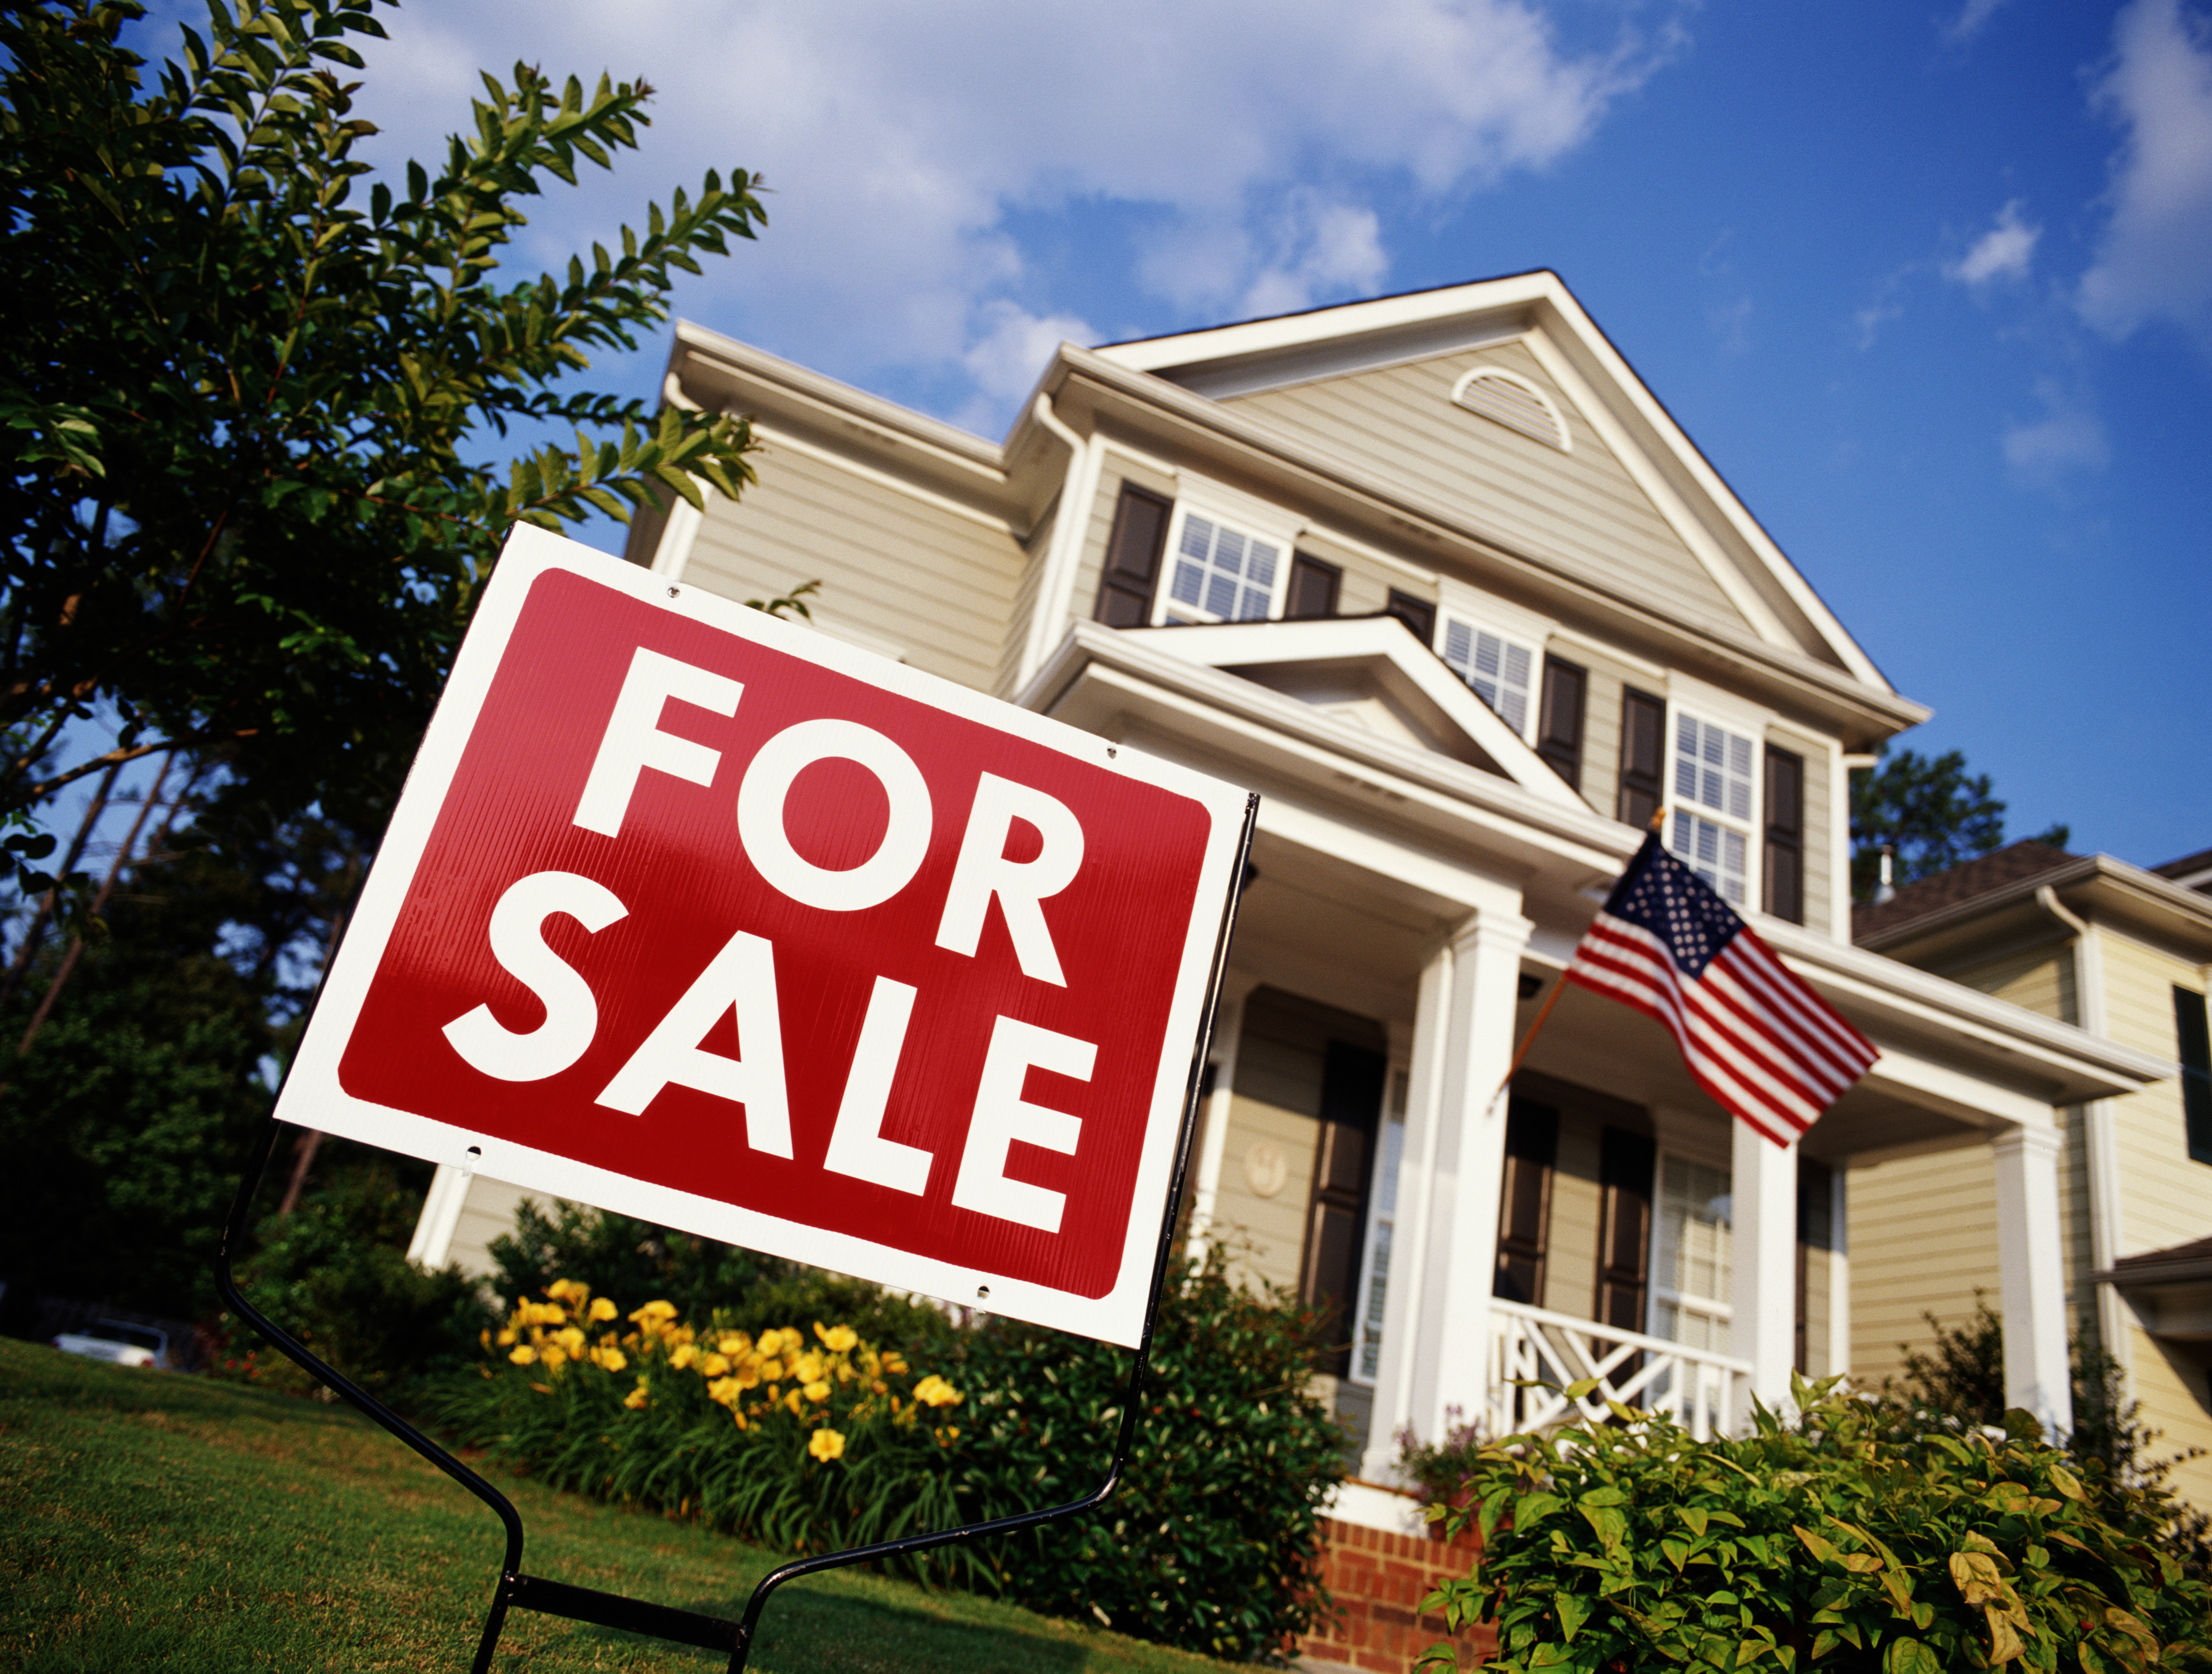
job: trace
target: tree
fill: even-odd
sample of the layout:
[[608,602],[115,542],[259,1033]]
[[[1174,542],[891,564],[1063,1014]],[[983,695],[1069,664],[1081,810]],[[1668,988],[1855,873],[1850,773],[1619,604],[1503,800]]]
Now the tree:
[[[745,422],[551,387],[665,314],[672,276],[765,222],[749,174],[706,180],[563,273],[501,284],[497,264],[546,176],[573,185],[579,158],[605,168],[646,122],[644,82],[556,83],[528,64],[495,80],[436,169],[410,162],[399,185],[373,181],[353,150],[374,127],[352,115],[354,37],[383,35],[367,0],[210,0],[207,38],[185,28],[182,57],[148,77],[118,33],[144,12],[136,0],[15,0],[0,21],[0,256],[10,275],[11,325],[0,367],[0,810],[27,894],[49,882],[27,866],[52,846],[30,829],[56,792],[115,763],[166,750],[222,754],[234,798],[249,787],[283,817],[313,805],[350,830],[379,828],[505,531],[517,519],[554,528],[598,509],[622,519],[655,492],[702,503],[702,484],[734,497],[751,478]],[[574,447],[538,446],[498,480],[470,454],[523,422],[574,426]]]
[[[1852,885],[1855,899],[1871,900],[1879,878],[1879,858],[1885,847],[1893,853],[1893,879],[1899,886],[1942,871],[1992,851],[2003,844],[2006,802],[1994,795],[1989,775],[1969,775],[1963,752],[1954,750],[1933,758],[1884,746],[1875,768],[1856,773],[1851,781]],[[2057,823],[2031,839],[2063,849],[2071,837],[2069,826]]]

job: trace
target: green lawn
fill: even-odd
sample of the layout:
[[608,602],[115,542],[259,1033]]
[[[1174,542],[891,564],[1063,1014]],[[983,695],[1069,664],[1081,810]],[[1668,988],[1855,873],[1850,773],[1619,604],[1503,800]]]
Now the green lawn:
[[[0,1641],[9,1669],[46,1674],[64,1671],[465,1670],[473,1653],[502,1550],[498,1521],[470,1494],[351,1411],[196,1378],[107,1367],[25,1342],[0,1339]],[[766,1674],[1203,1674],[1225,1665],[992,1603],[848,1572],[785,1586],[769,1605],[751,1667]],[[771,1555],[691,1526],[592,1503],[488,1468],[522,1512],[528,1572],[734,1618]],[[727,1665],[715,1654],[528,1613],[511,1616],[495,1666],[501,1671],[700,1671]]]

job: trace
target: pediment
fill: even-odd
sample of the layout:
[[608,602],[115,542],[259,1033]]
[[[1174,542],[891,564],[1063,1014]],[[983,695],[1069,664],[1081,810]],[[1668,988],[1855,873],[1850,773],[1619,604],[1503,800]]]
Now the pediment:
[[1509,781],[1549,801],[1581,809],[1588,806],[1548,764],[1401,622],[1392,616],[1270,621],[1123,630],[1121,636],[1158,652],[1237,676],[1309,706],[1348,728],[1428,751]]

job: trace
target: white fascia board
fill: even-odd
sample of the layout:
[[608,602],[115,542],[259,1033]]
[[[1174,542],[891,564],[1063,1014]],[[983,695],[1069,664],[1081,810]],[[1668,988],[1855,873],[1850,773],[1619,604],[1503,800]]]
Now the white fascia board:
[[2053,1105],[2033,1093],[1994,1083],[1987,1077],[1891,1041],[1882,1041],[1881,1057],[1864,1079],[1869,1089],[1893,1088],[1910,1104],[1934,1109],[1974,1127],[1987,1129],[1998,1122],[2047,1130],[2057,1125]]
[[1121,631],[1119,636],[1188,662],[1215,668],[1374,660],[1387,662],[1430,700],[1516,784],[1543,800],[1587,812],[1589,806],[1529,746],[1426,648],[1420,646],[1395,618],[1381,617],[1195,625]]

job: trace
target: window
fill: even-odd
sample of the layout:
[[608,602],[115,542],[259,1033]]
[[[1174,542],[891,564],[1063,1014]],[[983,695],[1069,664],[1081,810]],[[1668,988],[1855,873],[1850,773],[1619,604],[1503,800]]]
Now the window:
[[[1741,910],[1747,906],[1747,828],[1753,812],[1752,741],[1684,713],[1677,716],[1673,789],[1675,806],[1671,847],[1676,855],[1730,904]],[[1711,811],[1718,819],[1690,810],[1695,807]]]
[[1433,646],[1436,629],[1436,606],[1432,602],[1394,588],[1389,592],[1386,613],[1401,619],[1424,646]]
[[2172,989],[2177,1026],[2177,1044],[2188,1153],[2197,1161],[2212,1165],[2212,1027],[2208,1027],[2208,1005],[2206,995],[2176,986]]
[[1150,622],[1163,545],[1173,507],[1172,502],[1125,483],[1121,491],[1109,539],[1094,618],[1102,624],[1116,628],[1141,626]]
[[1186,512],[1176,539],[1163,619],[1181,622],[1261,620],[1271,615],[1279,574],[1284,568],[1282,546],[1216,520]]
[[1765,749],[1765,827],[1763,895],[1765,910],[1772,916],[1800,925],[1805,922],[1803,876],[1804,764],[1802,757],[1770,745]]
[[1334,1038],[1326,1046],[1320,1101],[1320,1129],[1300,1285],[1302,1300],[1321,1316],[1318,1327],[1324,1348],[1316,1361],[1316,1369],[1341,1377],[1348,1372],[1358,1308],[1356,1293],[1363,1251],[1370,1162],[1384,1090],[1386,1062],[1382,1054]]
[[1480,629],[1462,618],[1446,617],[1441,650],[1445,661],[1519,736],[1527,736],[1534,658],[1530,649]]
[[1641,828],[1648,825],[1661,805],[1665,729],[1665,705],[1662,699],[1632,689],[1624,689],[1622,710],[1620,775],[1615,815],[1620,821]]
[[1295,553],[1292,559],[1285,613],[1285,619],[1308,619],[1334,617],[1337,612],[1342,569],[1304,553]]
[[1580,667],[1547,655],[1545,659],[1537,739],[1538,752],[1572,788],[1580,791],[1584,712],[1588,673]]
[[1370,1219],[1360,1289],[1361,1313],[1351,1378],[1358,1383],[1372,1384],[1376,1380],[1385,1318],[1397,1183],[1405,1137],[1407,1072],[1400,1068],[1390,1073],[1389,1096],[1370,1193]]
[[1670,1154],[1661,1159],[1652,1264],[1651,1335],[1708,1351],[1728,1351],[1732,1281],[1731,1180],[1729,1172]]

